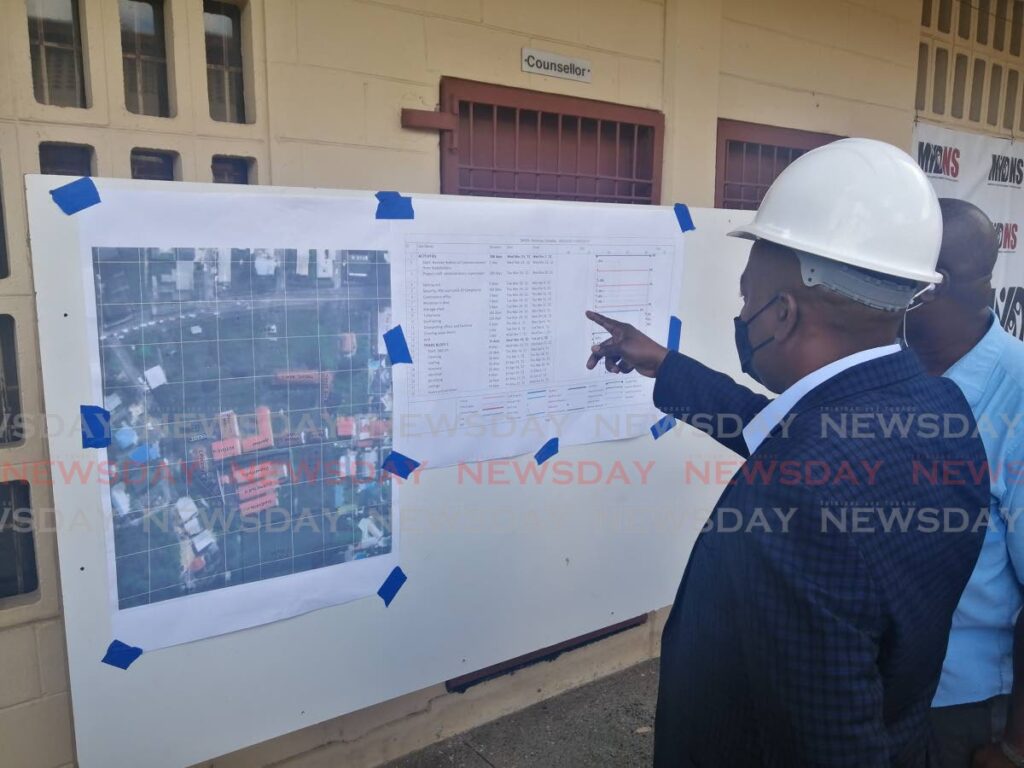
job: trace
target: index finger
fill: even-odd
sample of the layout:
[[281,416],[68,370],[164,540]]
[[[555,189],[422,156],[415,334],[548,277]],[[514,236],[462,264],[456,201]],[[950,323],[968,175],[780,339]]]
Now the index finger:
[[592,346],[592,352],[585,366],[589,369],[593,369],[602,358],[609,358],[618,359],[620,355],[616,341],[612,338],[609,338],[599,344]]
[[588,318],[602,327],[610,333],[612,333],[623,325],[621,322],[607,317],[591,310],[587,310],[585,313]]

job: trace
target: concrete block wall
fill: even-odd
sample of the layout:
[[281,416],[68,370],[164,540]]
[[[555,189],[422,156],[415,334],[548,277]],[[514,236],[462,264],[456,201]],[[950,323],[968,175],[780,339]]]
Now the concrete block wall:
[[0,447],[0,480],[28,477],[34,521],[39,589],[34,594],[0,600],[0,764],[7,768],[57,768],[74,764],[72,719],[58,570],[54,516],[46,440],[41,421],[45,411],[41,386],[35,300],[22,176],[39,172],[39,142],[52,141],[92,145],[95,151],[95,172],[102,176],[129,177],[131,150],[136,147],[178,151],[182,180],[212,181],[210,164],[213,153],[255,158],[258,178],[267,179],[269,167],[265,92],[263,5],[255,2],[246,11],[250,92],[248,104],[253,106],[254,122],[242,126],[217,123],[209,117],[201,1],[169,0],[166,24],[173,45],[169,70],[173,85],[172,118],[133,115],[124,107],[118,0],[86,0],[80,3],[89,108],[81,109],[41,105],[35,100],[31,77],[25,1],[0,0],[0,195],[6,231],[10,276],[0,280],[0,313],[14,316],[22,413],[28,418],[25,440],[19,445]]
[[[176,150],[183,181],[210,181],[213,154],[253,157],[260,184],[439,191],[438,135],[400,129],[400,108],[435,109],[441,76],[458,77],[657,109],[666,113],[663,200],[713,205],[717,119],[729,118],[809,130],[881,138],[906,147],[911,136],[920,1],[911,0],[250,0],[244,3],[248,124],[219,123],[209,118],[201,0],[167,0],[172,118],[133,115],[124,108],[117,0],[80,0],[90,104],[87,110],[38,105],[32,91],[24,0],[0,0],[0,188],[12,274],[0,281],[0,312],[15,316],[23,413],[38,418],[44,411],[22,174],[38,172],[38,144],[45,140],[93,145],[97,175],[128,177],[132,147]],[[662,611],[645,626],[455,696],[437,686],[211,761],[206,766],[371,766],[656,654]],[[48,461],[45,436],[38,429],[17,446],[0,448],[0,466],[13,475],[28,474],[37,523],[38,593],[0,602],[0,763],[6,768],[58,768],[74,762],[73,740],[50,485],[34,468]],[[521,73],[520,49],[527,45],[593,61],[593,83],[585,84]]]

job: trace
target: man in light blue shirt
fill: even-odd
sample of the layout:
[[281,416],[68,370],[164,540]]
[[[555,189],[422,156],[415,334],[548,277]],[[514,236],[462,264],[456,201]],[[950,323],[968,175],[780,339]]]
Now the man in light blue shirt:
[[930,373],[953,379],[964,392],[977,421],[989,465],[992,497],[989,523],[981,555],[956,610],[938,689],[933,701],[932,718],[940,768],[1007,768],[1024,765],[1024,678],[1014,687],[1014,657],[1019,671],[1024,669],[1024,619],[1019,619],[1024,598],[1024,434],[1024,345],[1001,328],[990,306],[992,272],[998,253],[998,240],[992,223],[980,209],[964,201],[940,198],[945,230],[938,265],[945,279],[934,291],[926,292],[906,316],[906,340]]

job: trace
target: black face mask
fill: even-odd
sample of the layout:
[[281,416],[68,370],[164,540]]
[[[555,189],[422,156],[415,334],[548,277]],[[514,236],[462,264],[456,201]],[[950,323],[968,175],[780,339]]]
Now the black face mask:
[[751,316],[749,320],[744,320],[738,316],[734,318],[735,336],[735,342],[742,371],[759,383],[763,383],[753,366],[753,358],[756,352],[773,341],[775,337],[771,336],[753,347],[749,335],[749,326],[755,319],[777,301],[780,296],[776,295]]

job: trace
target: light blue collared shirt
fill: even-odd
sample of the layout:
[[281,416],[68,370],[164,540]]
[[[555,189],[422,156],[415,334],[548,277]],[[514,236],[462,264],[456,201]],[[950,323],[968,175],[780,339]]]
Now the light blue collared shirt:
[[944,664],[933,706],[948,706],[985,700],[1011,691],[1014,623],[1021,608],[1024,579],[1024,405],[1024,344],[1002,329],[994,314],[992,324],[982,340],[943,374],[957,383],[968,401],[976,420],[989,464],[992,494],[989,524],[979,559],[956,609]]
[[798,402],[809,392],[840,373],[852,367],[883,356],[899,352],[901,348],[898,344],[894,344],[860,351],[835,361],[806,375],[790,386],[761,410],[743,429],[743,436],[749,452],[752,455],[764,440]]

